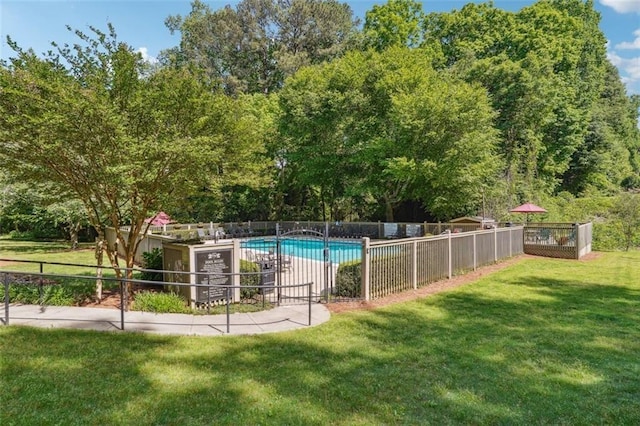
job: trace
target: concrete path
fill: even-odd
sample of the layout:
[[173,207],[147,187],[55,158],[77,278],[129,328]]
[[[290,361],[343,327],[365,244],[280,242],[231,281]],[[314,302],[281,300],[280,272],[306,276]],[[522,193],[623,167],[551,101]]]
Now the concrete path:
[[[259,312],[230,314],[229,329],[227,334],[227,315],[156,314],[145,312],[130,311],[124,313],[124,330],[128,331],[172,335],[189,335],[216,336],[228,334],[233,335],[245,335],[278,332],[305,328],[309,328],[309,305],[304,305],[279,306],[273,309]],[[11,304],[9,310],[9,325],[20,325],[49,328],[62,328],[85,329],[103,331],[121,331],[121,312],[115,309],[47,306]],[[331,314],[323,304],[311,304],[311,326],[316,326],[329,320]],[[4,307],[0,304],[0,326],[6,323]]]

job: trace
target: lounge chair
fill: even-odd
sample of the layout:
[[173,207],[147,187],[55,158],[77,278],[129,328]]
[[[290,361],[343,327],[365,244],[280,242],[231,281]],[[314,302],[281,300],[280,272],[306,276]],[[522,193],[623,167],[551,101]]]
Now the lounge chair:
[[280,270],[283,271],[285,270],[290,271],[292,270],[292,256],[290,255],[282,255],[281,257],[281,261]]

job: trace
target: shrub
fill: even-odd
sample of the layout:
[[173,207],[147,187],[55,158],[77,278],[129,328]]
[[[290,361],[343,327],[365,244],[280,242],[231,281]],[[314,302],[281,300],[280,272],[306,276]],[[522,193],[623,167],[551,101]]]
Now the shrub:
[[[163,254],[162,250],[158,248],[154,248],[152,251],[143,253],[143,266],[145,269],[156,270],[163,270]],[[150,281],[163,281],[163,276],[162,272],[146,271],[142,271],[140,278],[141,280]]]
[[[66,280],[57,282],[47,283],[42,286],[42,299],[40,292],[40,287],[37,282],[30,282],[12,283],[9,287],[9,299],[11,303],[36,304],[41,304],[55,306],[71,306],[76,305],[92,297],[95,288],[92,282],[73,280]],[[4,287],[0,285],[0,300],[4,300]]]
[[[54,306],[70,306],[74,305],[76,298],[71,289],[55,285],[44,285],[42,288],[42,304]],[[34,304],[40,304],[41,302],[39,285],[35,284],[13,284],[9,286],[9,298],[11,303]],[[0,289],[0,298],[4,298],[4,288]]]
[[611,220],[607,222],[594,222],[593,227],[592,250],[597,251],[608,251],[621,249],[624,238],[620,230]]
[[[249,275],[240,275],[240,286],[258,286],[260,283],[260,274],[251,274]],[[260,272],[259,266],[255,263],[241,259],[240,262],[240,273],[253,273]],[[250,288],[241,289],[241,299],[248,299],[252,298],[259,293],[259,289],[254,287]]]
[[190,313],[192,312],[190,308],[186,306],[186,302],[180,295],[173,293],[142,291],[134,295],[133,310],[157,313]]
[[340,264],[336,276],[335,294],[340,297],[355,298],[361,297],[362,275],[362,268],[360,260],[357,260]]

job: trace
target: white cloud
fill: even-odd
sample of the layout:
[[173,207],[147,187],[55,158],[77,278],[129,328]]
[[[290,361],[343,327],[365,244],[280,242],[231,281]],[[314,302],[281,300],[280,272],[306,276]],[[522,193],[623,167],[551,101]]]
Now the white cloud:
[[158,63],[158,59],[156,57],[149,55],[148,50],[146,47],[139,47],[136,52],[141,54],[143,60],[153,65]]
[[610,52],[606,54],[608,58],[614,66],[618,67],[626,76],[624,77],[634,80],[640,80],[640,56],[632,58],[624,58],[620,56],[614,52]]
[[632,33],[637,37],[631,42],[624,42],[620,43],[615,46],[616,49],[627,50],[629,50],[640,49],[640,29],[637,30]]
[[600,0],[600,3],[606,6],[613,8],[616,12],[621,13],[636,13],[640,14],[640,1],[636,0]]
[[629,94],[640,94],[640,56],[629,58],[624,58],[613,52],[608,52],[607,56],[611,63],[619,69],[621,80],[625,85]]

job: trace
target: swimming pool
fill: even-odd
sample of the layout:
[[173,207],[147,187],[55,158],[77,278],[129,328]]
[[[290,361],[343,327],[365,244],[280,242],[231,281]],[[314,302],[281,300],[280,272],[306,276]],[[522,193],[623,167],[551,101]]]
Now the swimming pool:
[[[322,239],[306,238],[282,238],[280,241],[280,250],[282,255],[290,255],[318,261],[324,261],[324,242]],[[362,251],[362,243],[359,241],[329,240],[329,258],[332,263],[343,263],[360,259]],[[257,238],[246,240],[241,242],[241,247],[244,248],[267,252],[276,248],[276,238]]]

